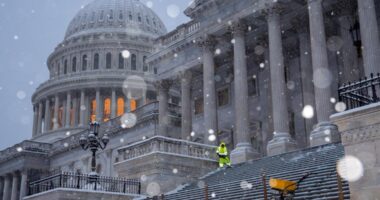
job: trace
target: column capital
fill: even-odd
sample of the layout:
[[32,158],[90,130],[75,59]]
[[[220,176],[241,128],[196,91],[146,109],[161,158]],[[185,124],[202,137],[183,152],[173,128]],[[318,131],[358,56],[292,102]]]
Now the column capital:
[[170,79],[161,79],[163,80],[159,80],[154,83],[155,87],[160,90],[164,90],[168,91],[173,83],[174,82]]
[[280,5],[279,3],[271,2],[267,2],[266,4],[265,2],[266,8],[261,11],[263,15],[265,15],[267,19],[267,20],[271,20],[271,17],[277,15],[281,15],[285,9],[284,10],[284,6]]
[[291,23],[293,28],[296,32],[300,34],[301,33],[308,33],[309,31],[309,20],[307,15],[305,14],[306,15],[298,16],[290,20]]
[[215,47],[217,43],[217,42],[214,36],[210,35],[205,35],[205,36],[198,38],[198,43],[197,41],[198,46],[203,48],[204,49],[208,49],[213,51],[213,50]]
[[192,72],[188,70],[183,70],[185,71],[180,71],[178,75],[178,77],[181,81],[181,84],[184,84],[190,86],[191,81],[192,77]]
[[231,33],[232,31],[233,36],[240,35],[244,35],[247,30],[248,30],[248,26],[247,25],[243,20],[239,19],[240,20],[237,20],[231,23],[232,24],[228,26],[228,29]]

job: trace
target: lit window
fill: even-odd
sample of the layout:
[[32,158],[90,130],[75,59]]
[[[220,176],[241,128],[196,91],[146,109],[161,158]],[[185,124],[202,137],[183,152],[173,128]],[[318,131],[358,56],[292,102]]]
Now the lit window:
[[117,100],[117,116],[120,116],[124,114],[125,110],[124,111],[125,103],[124,99],[123,97],[119,97]]
[[112,58],[111,53],[107,53],[106,56],[106,67],[107,69],[111,69],[111,62]]
[[217,94],[218,96],[218,104],[219,108],[221,106],[227,105],[229,102],[229,92],[228,88],[224,88],[224,89],[219,90]]
[[124,69],[124,56],[123,58],[122,53],[119,53],[119,61],[118,68],[120,69]]
[[110,98],[106,98],[104,101],[103,116],[103,121],[105,122],[109,120],[111,115],[111,100]]
[[148,69],[148,67],[146,63],[146,58],[148,57],[144,56],[143,57],[143,70],[145,73]]
[[95,99],[91,101],[90,117],[90,122],[92,122],[96,121],[96,101]]
[[136,61],[137,63],[137,58],[135,54],[132,54],[131,59],[131,70],[136,70],[137,68],[137,64]]
[[64,62],[64,74],[67,74],[67,66],[68,68],[67,63],[68,63],[66,59]]
[[58,117],[58,121],[57,124],[58,122],[58,126],[60,129],[63,125],[63,111],[64,109],[62,105],[61,107],[59,107]]
[[96,53],[94,56],[94,69],[99,69],[99,54]]
[[204,112],[203,102],[204,104],[203,99],[204,98],[199,98],[195,99],[194,104],[195,112],[196,116],[198,114],[200,114]]
[[72,60],[72,72],[76,72],[77,60],[75,56]]
[[83,55],[82,60],[82,70],[85,71],[87,70],[87,55]]
[[132,111],[136,110],[137,106],[137,101],[133,99],[130,99],[130,111]]

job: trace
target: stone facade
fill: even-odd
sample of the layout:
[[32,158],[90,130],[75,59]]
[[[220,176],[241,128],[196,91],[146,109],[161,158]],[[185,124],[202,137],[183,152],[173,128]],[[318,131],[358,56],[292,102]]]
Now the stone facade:
[[[140,178],[144,175],[143,194],[149,194],[148,182],[156,182],[160,188],[159,192],[170,191],[175,185],[190,181],[214,168],[216,159],[214,154],[217,143],[224,141],[230,150],[233,165],[263,156],[280,154],[298,149],[339,141],[343,125],[339,120],[328,118],[334,111],[333,104],[338,98],[338,84],[358,79],[360,75],[380,72],[374,66],[378,57],[378,22],[379,4],[371,0],[330,0],[287,1],[247,0],[195,0],[184,12],[191,20],[168,33],[158,16],[138,0],[99,0],[91,3],[80,11],[69,25],[65,38],[48,58],[49,80],[39,86],[32,98],[34,113],[32,140],[21,143],[2,151],[0,155],[0,190],[5,198],[17,199],[26,196],[26,181],[36,180],[54,171],[89,172],[90,160],[89,153],[81,150],[78,142],[81,135],[87,133],[86,126],[88,122],[96,120],[101,122],[100,134],[106,133],[111,137],[108,147],[97,155],[98,164],[97,170],[100,175]],[[363,34],[363,57],[356,51],[346,27],[353,24],[357,13],[361,23],[360,30]],[[305,118],[302,113],[306,106],[311,106],[312,114]],[[50,195],[59,195],[60,191],[54,191]],[[347,116],[354,115],[348,111]]]

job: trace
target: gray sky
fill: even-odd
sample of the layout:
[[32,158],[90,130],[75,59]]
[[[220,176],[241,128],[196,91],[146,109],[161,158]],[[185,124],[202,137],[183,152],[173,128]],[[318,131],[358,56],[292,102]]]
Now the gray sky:
[[[0,149],[6,148],[31,137],[33,116],[32,112],[31,97],[37,86],[48,79],[48,71],[46,65],[46,60],[57,44],[63,40],[66,29],[70,21],[84,4],[85,5],[93,0],[0,0],[0,103],[1,107],[0,112]],[[183,10],[189,5],[190,0],[140,0],[144,3],[150,6],[162,19],[169,31],[173,30],[177,26],[190,20],[183,14]],[[176,17],[172,17],[176,12],[176,8],[179,8],[180,14]]]

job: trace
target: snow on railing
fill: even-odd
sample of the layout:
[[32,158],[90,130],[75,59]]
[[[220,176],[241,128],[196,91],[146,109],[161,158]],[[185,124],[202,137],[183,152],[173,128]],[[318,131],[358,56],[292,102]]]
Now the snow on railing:
[[198,158],[210,160],[216,160],[215,149],[216,151],[216,146],[209,145],[171,138],[160,136],[155,136],[141,141],[118,149],[119,157],[119,161],[127,160],[146,155],[152,153],[164,153],[174,155],[193,157]]

